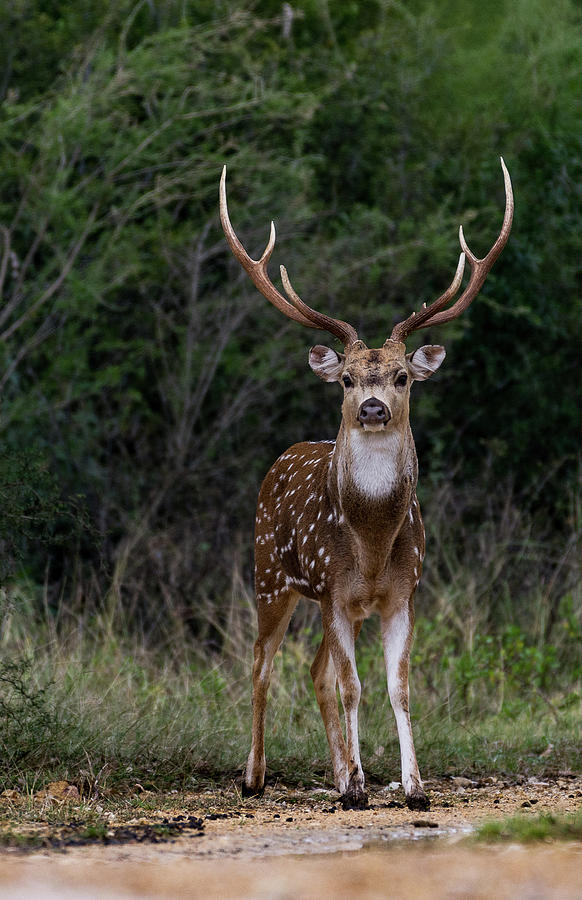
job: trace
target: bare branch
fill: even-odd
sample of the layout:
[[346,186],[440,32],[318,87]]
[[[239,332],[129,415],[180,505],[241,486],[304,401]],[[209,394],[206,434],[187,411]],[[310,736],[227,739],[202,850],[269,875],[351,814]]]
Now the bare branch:
[[23,315],[8,327],[0,336],[0,340],[6,341],[27,321],[35,315],[39,308],[56,294],[68,276],[88,236],[95,221],[99,204],[96,202],[88,217],[81,235],[70,251],[63,265],[59,274],[51,284],[26,311]]

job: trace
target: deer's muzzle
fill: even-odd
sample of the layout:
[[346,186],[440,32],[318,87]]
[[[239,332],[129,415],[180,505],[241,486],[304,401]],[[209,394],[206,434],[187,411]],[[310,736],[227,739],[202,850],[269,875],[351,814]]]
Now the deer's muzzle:
[[364,425],[384,425],[390,420],[391,416],[390,412],[385,404],[379,399],[373,397],[364,401],[361,405],[358,412],[357,418],[363,428]]

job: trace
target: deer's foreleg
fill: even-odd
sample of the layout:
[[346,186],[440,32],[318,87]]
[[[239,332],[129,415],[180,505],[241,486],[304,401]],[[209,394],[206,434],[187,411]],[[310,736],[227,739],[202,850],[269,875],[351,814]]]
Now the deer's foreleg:
[[364,790],[364,777],[360,757],[358,729],[358,709],[361,692],[361,686],[356,667],[355,652],[355,638],[361,625],[352,623],[343,609],[339,605],[334,608],[322,608],[322,618],[325,637],[330,651],[339,685],[340,695],[345,714],[347,755],[347,785],[343,793],[344,808],[365,808],[367,804],[367,796]]
[[264,787],[266,763],[264,743],[267,696],[272,670],[273,658],[282,641],[298,599],[297,594],[290,594],[280,595],[276,602],[270,605],[263,601],[258,602],[258,616],[259,632],[254,647],[253,682],[253,708],[252,741],[243,784],[243,796],[261,793]]
[[418,767],[415,751],[409,711],[409,661],[414,621],[413,603],[412,598],[387,615],[382,615],[382,635],[387,675],[388,690],[397,725],[401,755],[402,779],[407,804],[411,809],[426,810],[431,806],[423,787]]

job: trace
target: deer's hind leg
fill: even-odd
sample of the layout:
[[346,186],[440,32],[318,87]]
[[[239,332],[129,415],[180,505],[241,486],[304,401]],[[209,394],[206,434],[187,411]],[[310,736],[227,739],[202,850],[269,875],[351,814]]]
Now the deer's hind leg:
[[264,787],[266,766],[264,743],[267,696],[272,670],[273,658],[283,639],[299,597],[298,593],[284,588],[268,600],[262,595],[257,595],[258,636],[254,646],[253,683],[253,694],[252,699],[253,713],[251,750],[248,758],[243,786],[243,795],[247,796],[261,793]]
[[344,794],[348,785],[348,766],[347,749],[341,727],[338,708],[337,693],[337,676],[325,634],[310,669],[317,700],[327,735],[333,766],[335,787],[340,794]]
[[[348,751],[342,730],[338,707],[337,692],[337,676],[327,637],[325,633],[310,670],[318,703],[325,728],[332,760],[335,787],[341,795],[345,794],[348,788],[349,780]],[[357,639],[362,623],[358,622],[353,625],[354,642]]]

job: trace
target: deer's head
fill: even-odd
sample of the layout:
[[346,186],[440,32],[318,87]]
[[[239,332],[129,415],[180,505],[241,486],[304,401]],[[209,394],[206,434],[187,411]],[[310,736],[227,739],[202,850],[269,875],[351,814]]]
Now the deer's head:
[[[436,345],[427,345],[407,354],[404,343],[409,334],[419,329],[448,322],[460,315],[470,304],[480,290],[492,266],[506,244],[511,228],[514,206],[510,175],[501,157],[506,199],[504,219],[499,236],[485,257],[480,259],[473,254],[465,241],[462,225],[458,231],[462,250],[454,278],[448,289],[428,307],[426,303],[418,311],[394,326],[391,335],[380,349],[368,349],[350,324],[318,312],[307,305],[293,289],[284,266],[281,266],[281,277],[288,300],[274,287],[267,273],[267,265],[275,245],[275,229],[272,221],[268,245],[259,260],[251,260],[236,235],[229,219],[226,196],[226,165],[220,181],[220,213],[222,226],[232,251],[259,290],[271,303],[288,317],[307,327],[326,330],[344,344],[344,354],[320,344],[312,348],[309,355],[309,363],[313,371],[325,381],[339,381],[344,388],[343,419],[346,426],[375,432],[399,426],[408,421],[410,388],[413,381],[427,379],[438,369],[445,356],[444,347]],[[448,306],[460,289],[466,259],[471,267],[471,274],[465,290],[455,302]]]
[[437,370],[446,355],[443,346],[428,345],[406,355],[404,342],[388,339],[381,349],[368,349],[360,339],[346,348],[346,352],[341,354],[330,348],[319,345],[310,350],[309,363],[313,371],[325,381],[339,381],[344,390],[342,413],[345,426],[369,431],[380,431],[393,427],[398,428],[408,420],[410,387],[414,380],[424,380]]

